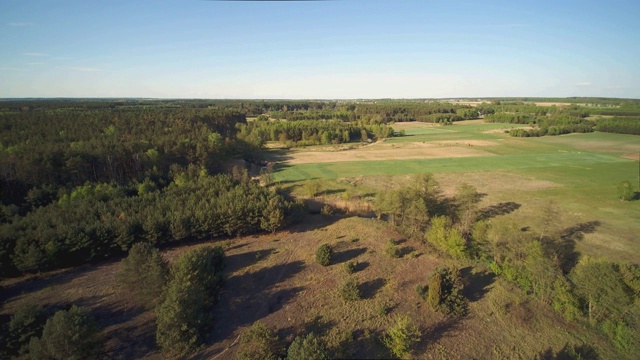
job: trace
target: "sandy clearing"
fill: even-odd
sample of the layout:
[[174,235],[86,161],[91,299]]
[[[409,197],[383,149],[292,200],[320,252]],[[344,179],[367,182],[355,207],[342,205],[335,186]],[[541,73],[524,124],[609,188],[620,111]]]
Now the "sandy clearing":
[[636,152],[637,153],[631,153],[623,155],[621,157],[633,160],[640,161],[640,153]]
[[434,143],[436,144],[444,146],[491,146],[498,145],[498,143],[493,141],[483,140],[452,140],[448,141],[441,141]]
[[319,163],[338,162],[363,161],[401,160],[408,159],[442,158],[485,156],[495,156],[494,154],[480,150],[474,149],[473,147],[437,146],[426,144],[415,143],[416,147],[390,148],[386,147],[379,149],[361,149],[349,151],[331,152],[293,152],[287,153],[288,160],[285,163],[292,164]]
[[574,104],[570,103],[554,102],[553,102],[535,102],[534,104],[538,106],[570,106]]

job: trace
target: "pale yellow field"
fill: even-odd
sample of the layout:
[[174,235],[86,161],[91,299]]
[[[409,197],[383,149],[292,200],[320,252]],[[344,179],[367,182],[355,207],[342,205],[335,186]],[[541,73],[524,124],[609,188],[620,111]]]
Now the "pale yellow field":
[[478,147],[496,145],[498,144],[492,141],[472,140],[466,140],[462,141],[443,141],[428,143],[423,143],[417,142],[401,144],[393,144],[381,142],[364,147],[359,148],[346,151],[326,151],[326,149],[320,149],[317,151],[291,151],[287,153],[287,164],[324,163],[334,162],[363,161],[397,160],[412,159],[439,158],[446,157],[451,158],[462,157],[485,156],[495,156],[494,154],[478,149]]

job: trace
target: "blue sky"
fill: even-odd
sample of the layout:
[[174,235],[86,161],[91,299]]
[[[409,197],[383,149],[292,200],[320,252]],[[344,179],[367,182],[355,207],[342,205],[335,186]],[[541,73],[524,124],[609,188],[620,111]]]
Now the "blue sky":
[[123,97],[190,98],[430,98],[508,96],[594,96],[640,98],[640,1],[365,1],[361,0],[250,2],[181,0],[75,1],[1,0],[0,5],[0,97]]

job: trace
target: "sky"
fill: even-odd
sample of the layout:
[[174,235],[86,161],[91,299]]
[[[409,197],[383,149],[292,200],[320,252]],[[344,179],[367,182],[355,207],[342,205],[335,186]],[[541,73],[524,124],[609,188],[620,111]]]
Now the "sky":
[[0,98],[43,97],[309,99],[507,97],[558,97],[583,96],[640,98],[640,1],[440,1],[420,0],[251,1],[159,0],[94,1],[0,0]]

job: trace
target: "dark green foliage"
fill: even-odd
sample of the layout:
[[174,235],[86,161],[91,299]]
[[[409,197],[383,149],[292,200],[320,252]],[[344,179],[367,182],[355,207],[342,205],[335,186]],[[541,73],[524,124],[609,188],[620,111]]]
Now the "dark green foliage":
[[624,314],[627,307],[633,303],[634,299],[634,291],[628,287],[617,268],[617,265],[605,260],[597,260],[590,258],[585,258],[577,264],[570,277],[574,284],[576,293],[582,298],[585,303],[585,310],[588,315],[590,320],[597,323],[610,319],[618,319]]
[[34,304],[27,303],[20,306],[12,316],[10,321],[7,326],[4,340],[6,344],[6,355],[11,355],[26,354],[29,342],[32,337],[37,337],[41,336],[43,328],[47,319],[46,313],[42,307]]
[[340,296],[346,301],[356,301],[361,299],[361,293],[357,279],[353,277],[350,277],[343,283],[339,290]]
[[265,325],[263,322],[258,321],[254,323],[247,329],[241,333],[238,354],[238,359],[245,360],[261,359],[270,360],[275,360],[280,359],[283,354],[284,356],[284,347],[280,341],[276,333]]
[[584,305],[583,310],[591,324],[602,330],[623,353],[631,354],[640,351],[640,309],[640,303],[637,296],[638,292],[637,283],[640,278],[637,269],[637,265],[615,263],[604,260],[598,260],[587,257],[581,260],[570,274],[570,278],[575,286],[575,293]]
[[159,243],[206,239],[223,235],[239,235],[262,230],[273,231],[283,226],[293,207],[280,196],[248,180],[219,176],[229,159],[245,159],[247,169],[259,166],[259,143],[239,129],[246,123],[243,105],[232,102],[191,102],[187,101],[151,102],[133,100],[123,102],[75,101],[27,102],[25,107],[2,104],[4,110],[0,114],[0,181],[2,208],[0,239],[8,238],[0,245],[0,273],[33,272],[76,265],[120,254],[137,242]]
[[388,348],[390,352],[399,358],[406,358],[410,356],[412,351],[412,346],[416,343],[420,341],[421,333],[417,325],[413,323],[409,315],[398,315],[395,320],[395,324],[391,327],[382,339],[383,344]]
[[74,359],[82,359],[95,358],[101,351],[102,339],[100,335],[100,330],[88,310],[73,305],[68,311],[58,311],[52,317],[48,319],[45,325],[40,338],[32,338],[29,344],[29,358],[34,359],[57,359],[61,360]]
[[446,268],[440,267],[435,269],[429,278],[427,293],[427,302],[434,310],[442,312],[449,315],[462,316],[467,313],[467,301],[462,294],[463,285],[460,277],[459,270],[454,268]]
[[314,333],[310,333],[304,337],[300,336],[297,336],[289,347],[287,353],[287,360],[329,360],[329,354],[325,344]]
[[634,116],[636,117],[624,117],[602,118],[597,121],[596,129],[597,131],[613,133],[640,135],[640,117]]
[[157,342],[165,354],[182,356],[195,350],[203,344],[208,333],[213,327],[212,309],[217,301],[222,284],[222,272],[224,260],[224,252],[222,247],[204,246],[183,254],[171,268],[170,280],[165,291],[164,300],[157,308],[157,331],[156,336]]
[[[253,182],[238,182],[228,175],[211,176],[199,173],[197,168],[192,167],[177,175],[173,183],[161,192],[153,192],[142,197],[128,196],[125,190],[116,186],[109,190],[110,196],[106,201],[97,201],[91,196],[70,196],[68,202],[53,203],[39,208],[10,224],[2,225],[1,238],[5,232],[16,243],[10,251],[13,264],[1,264],[8,270],[9,265],[13,265],[20,271],[40,271],[61,266],[71,266],[121,253],[137,242],[157,244],[205,239],[225,235],[238,235],[264,230],[273,231],[283,226],[287,217],[294,214],[297,205],[285,201],[282,197]],[[96,194],[96,186],[87,187],[77,193]]]
[[146,243],[136,243],[131,248],[127,257],[121,261],[121,267],[116,276],[117,281],[130,292],[134,294],[140,303],[152,308],[156,306],[157,301],[161,294],[165,285],[168,275],[168,264],[162,257],[157,249],[151,245]]
[[316,260],[320,265],[324,266],[328,266],[331,264],[331,260],[333,252],[332,247],[328,244],[322,244],[316,251]]

